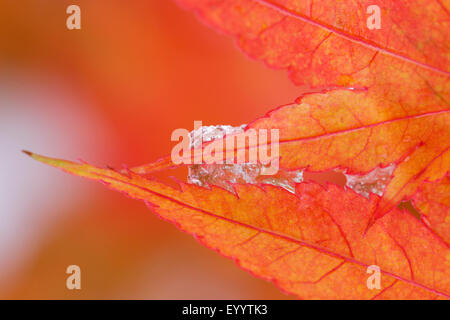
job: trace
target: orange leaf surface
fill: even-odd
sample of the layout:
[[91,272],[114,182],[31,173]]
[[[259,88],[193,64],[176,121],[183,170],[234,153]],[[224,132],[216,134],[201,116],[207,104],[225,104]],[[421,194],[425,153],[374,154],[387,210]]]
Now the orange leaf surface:
[[434,182],[427,182],[422,185],[413,197],[413,203],[422,215],[421,219],[433,230],[449,244],[450,240],[450,179],[448,175],[441,180]]
[[[391,299],[438,299],[450,297],[450,251],[443,241],[411,215],[396,209],[376,222],[368,232],[364,234],[371,210],[377,204],[377,196],[372,196],[369,200],[353,192],[331,185],[326,188],[313,183],[300,183],[293,194],[281,188],[267,185],[234,185],[235,194],[216,187],[209,189],[182,183],[179,190],[153,180],[147,179],[131,171],[125,174],[109,169],[102,169],[87,165],[27,153],[35,159],[73,174],[99,181],[134,198],[144,200],[155,213],[196,237],[199,241],[223,255],[232,258],[243,268],[260,277],[272,281],[285,291],[303,298]],[[366,284],[368,276],[367,267],[371,265],[377,265],[381,272],[381,288],[370,290]]]

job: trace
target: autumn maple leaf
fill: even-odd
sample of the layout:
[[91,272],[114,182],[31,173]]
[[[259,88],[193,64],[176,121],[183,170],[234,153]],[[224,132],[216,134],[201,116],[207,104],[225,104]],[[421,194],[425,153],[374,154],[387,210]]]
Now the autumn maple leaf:
[[[445,5],[438,1],[425,1],[419,10],[409,1],[378,1],[382,11],[382,29],[370,30],[366,27],[365,3],[360,1],[181,0],[182,4],[210,25],[236,38],[239,45],[250,57],[264,61],[268,66],[287,69],[294,83],[312,86],[316,92],[303,95],[292,104],[281,107],[250,123],[245,129],[279,129],[280,170],[324,171],[338,169],[361,177],[377,167],[394,166],[394,171],[381,197],[371,194],[368,199],[350,189],[328,184],[325,188],[312,182],[297,183],[293,193],[278,187],[259,184],[230,184],[233,193],[214,186],[207,188],[181,183],[178,190],[143,176],[174,165],[169,156],[150,164],[119,172],[27,153],[35,159],[74,174],[99,181],[134,198],[144,200],[154,212],[195,236],[204,244],[237,261],[240,266],[258,276],[274,282],[282,289],[303,298],[414,299],[450,298],[449,226],[448,175],[450,159],[449,101],[450,95],[448,42],[449,14]],[[376,291],[368,289],[366,269],[373,264],[379,267],[382,275],[382,287]],[[421,215],[418,219],[396,207],[403,200],[411,200]],[[262,147],[271,148],[269,143],[243,147],[249,149]]]

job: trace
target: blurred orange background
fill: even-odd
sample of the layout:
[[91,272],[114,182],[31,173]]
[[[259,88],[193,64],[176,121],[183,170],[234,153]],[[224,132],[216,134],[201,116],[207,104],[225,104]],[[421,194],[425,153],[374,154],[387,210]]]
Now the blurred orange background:
[[[159,219],[141,203],[109,190],[96,183],[71,176],[33,161],[19,151],[24,149],[51,156],[75,160],[80,158],[96,165],[129,166],[144,164],[169,153],[174,144],[170,139],[171,132],[178,127],[193,130],[193,120],[202,120],[204,125],[226,124],[237,125],[246,123],[280,105],[292,102],[303,91],[289,82],[286,72],[268,69],[262,63],[249,60],[229,38],[203,25],[192,12],[185,11],[172,0],[98,0],[94,1],[2,0],[0,4],[0,133],[1,160],[0,175],[0,298],[9,299],[281,299],[290,298],[270,283],[253,277],[229,260],[202,246],[192,237],[179,231],[172,225]],[[72,264],[81,266],[82,290],[66,289],[66,267]],[[81,30],[67,30],[66,25],[66,9],[71,3],[81,7]],[[184,180],[187,173],[183,170],[165,173]]]

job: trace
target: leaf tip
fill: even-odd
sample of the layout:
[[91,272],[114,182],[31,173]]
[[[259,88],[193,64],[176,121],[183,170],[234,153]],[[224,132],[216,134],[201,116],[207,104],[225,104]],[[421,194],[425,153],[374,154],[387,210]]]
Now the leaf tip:
[[50,158],[45,157],[29,151],[27,150],[22,150],[23,154],[24,153],[33,159],[42,162],[49,162],[45,160],[50,160]]
[[72,164],[71,162],[63,160],[52,158],[40,155],[26,150],[22,150],[22,152],[29,156],[33,159],[42,163],[52,166],[62,168],[68,165],[68,164]]
[[33,157],[33,153],[29,151],[26,150],[22,150],[22,152],[31,157]]

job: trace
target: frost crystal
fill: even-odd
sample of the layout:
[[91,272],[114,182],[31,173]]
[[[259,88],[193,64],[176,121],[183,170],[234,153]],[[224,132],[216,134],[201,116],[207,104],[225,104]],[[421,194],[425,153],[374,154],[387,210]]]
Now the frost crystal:
[[[273,175],[261,175],[262,164],[258,163],[244,163],[242,164],[194,164],[189,166],[188,182],[205,187],[212,185],[221,187],[229,191],[233,192],[231,184],[240,183],[259,184],[257,183],[269,184],[281,187],[291,192],[295,192],[295,184],[303,181],[303,171],[285,171],[279,170],[277,174]],[[191,148],[198,148],[201,142],[200,139],[203,138],[203,142],[219,139],[226,135],[242,132],[246,125],[235,127],[227,125],[218,125],[216,126],[203,126],[196,130],[190,132],[191,144]],[[201,129],[201,136],[199,131]]]
[[[194,184],[205,187],[212,185],[221,187],[233,193],[232,184],[238,183],[243,184],[269,184],[281,187],[293,193],[295,192],[295,184],[303,181],[303,170],[298,170],[290,171],[280,170],[274,175],[261,175],[262,164],[245,163],[241,164],[194,164],[189,166],[188,182]],[[369,198],[370,192],[381,196],[390,179],[395,166],[391,165],[384,168],[378,167],[365,175],[355,175],[344,173],[346,180],[346,186],[365,197]],[[246,125],[235,127],[227,125],[218,125],[216,126],[203,126],[196,130],[190,132],[191,143],[190,148],[199,148],[201,143],[200,138],[204,142],[220,139],[225,135],[236,134],[243,131]]]
[[389,182],[393,171],[395,166],[391,165],[384,168],[378,167],[373,170],[367,174],[362,176],[358,175],[353,175],[344,173],[347,179],[346,186],[352,189],[356,192],[362,195],[368,199],[371,192],[372,193],[382,196],[383,193],[386,186]]

